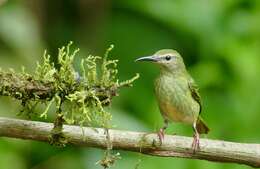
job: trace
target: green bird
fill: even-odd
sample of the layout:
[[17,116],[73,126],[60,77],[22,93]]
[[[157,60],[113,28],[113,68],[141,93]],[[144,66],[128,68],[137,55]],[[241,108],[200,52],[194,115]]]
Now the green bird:
[[194,152],[199,148],[199,134],[207,134],[209,131],[209,129],[203,120],[200,115],[202,109],[201,100],[196,83],[187,71],[185,65],[181,56],[177,51],[170,49],[162,49],[157,52],[153,55],[139,58],[135,61],[148,61],[157,64],[160,68],[160,74],[155,82],[155,90],[156,96],[159,106],[160,111],[164,120],[164,126],[159,130],[158,134],[161,144],[164,137],[164,132],[167,127],[169,122],[180,122],[186,124],[191,124],[193,128],[194,132],[194,137],[192,145]]

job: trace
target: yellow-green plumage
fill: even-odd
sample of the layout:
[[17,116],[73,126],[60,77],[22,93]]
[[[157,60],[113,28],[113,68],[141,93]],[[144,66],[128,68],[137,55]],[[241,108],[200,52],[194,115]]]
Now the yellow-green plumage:
[[183,75],[176,74],[164,72],[162,71],[159,77],[156,79],[155,84],[155,89],[156,97],[158,101],[160,109],[161,112],[164,118],[169,120],[170,121],[181,122],[189,124],[192,124],[197,118],[199,114],[200,109],[200,105],[192,98],[190,90],[188,86],[188,82],[186,77]]
[[159,65],[160,69],[160,73],[159,77],[155,80],[155,92],[161,113],[166,123],[162,130],[166,129],[168,121],[181,122],[181,123],[192,124],[196,135],[196,139],[198,139],[198,133],[208,133],[209,129],[201,118],[200,116],[201,108],[201,100],[198,92],[198,88],[194,81],[187,71],[182,58],[178,52],[174,50],[168,49],[164,49],[155,53],[154,55],[137,59],[137,61],[151,61]]

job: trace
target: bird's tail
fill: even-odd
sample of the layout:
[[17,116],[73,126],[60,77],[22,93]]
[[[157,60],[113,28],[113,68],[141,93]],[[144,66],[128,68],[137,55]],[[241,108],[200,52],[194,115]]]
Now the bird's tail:
[[197,131],[201,134],[207,134],[210,130],[208,126],[206,124],[200,116],[197,121],[196,126]]

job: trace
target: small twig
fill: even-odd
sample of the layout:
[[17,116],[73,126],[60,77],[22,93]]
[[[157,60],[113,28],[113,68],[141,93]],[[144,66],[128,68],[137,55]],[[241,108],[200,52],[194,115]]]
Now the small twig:
[[[177,157],[195,159],[199,159],[218,162],[226,162],[242,164],[254,167],[260,167],[260,144],[255,144],[237,143],[217,140],[203,139],[200,140],[200,149],[194,154],[191,148],[192,138],[188,137],[166,135],[163,143],[161,146],[157,146],[153,142],[159,143],[156,134],[150,134],[142,132],[124,131],[110,129],[109,132],[110,139],[113,149],[118,149],[130,151],[140,152],[140,148],[142,149],[141,153],[155,156],[170,157]],[[8,137],[26,139],[48,142],[53,127],[53,123],[48,123],[31,121],[3,118],[0,117],[0,136],[4,137]],[[79,146],[86,146],[107,149],[107,135],[103,133],[105,129],[97,128],[94,131],[93,128],[84,127],[84,138],[82,135],[82,128],[78,126],[63,125],[63,131],[67,138],[68,143]]]

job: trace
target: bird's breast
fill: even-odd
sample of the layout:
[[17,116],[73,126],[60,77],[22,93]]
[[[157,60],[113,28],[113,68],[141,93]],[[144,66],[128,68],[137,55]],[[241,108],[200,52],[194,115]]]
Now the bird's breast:
[[193,123],[195,118],[197,118],[199,110],[199,106],[197,102],[193,100],[188,85],[187,78],[183,77],[161,76],[155,80],[155,90],[156,96],[159,106],[161,112],[164,117],[165,118],[171,121],[189,123]]

